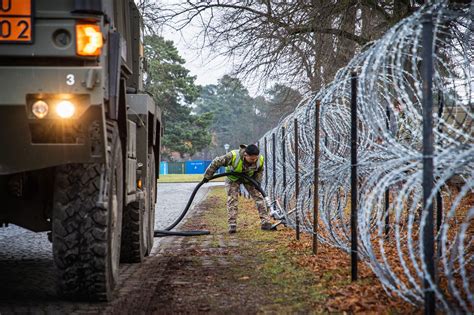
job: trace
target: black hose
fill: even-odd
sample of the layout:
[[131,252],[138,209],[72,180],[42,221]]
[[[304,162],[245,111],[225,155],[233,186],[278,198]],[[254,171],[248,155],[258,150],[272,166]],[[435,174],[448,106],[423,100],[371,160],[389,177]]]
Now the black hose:
[[[170,231],[179,224],[188,212],[197,192],[203,184],[205,184],[204,180],[197,184],[192,193],[185,208],[179,217],[170,225],[162,230],[154,230],[154,237],[173,236],[188,236],[207,235],[211,233],[207,230],[191,231]],[[226,176],[236,176],[240,178],[250,182],[262,195],[265,199],[266,194],[257,181],[253,178],[243,173],[230,172],[214,175],[208,180],[214,180],[214,179]]]

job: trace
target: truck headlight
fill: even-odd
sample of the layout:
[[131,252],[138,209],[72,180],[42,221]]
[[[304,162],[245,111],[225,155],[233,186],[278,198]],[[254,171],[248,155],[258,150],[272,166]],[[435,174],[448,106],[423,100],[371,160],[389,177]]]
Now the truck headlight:
[[57,104],[55,109],[58,116],[65,119],[70,118],[74,115],[75,111],[75,107],[73,103],[67,100],[62,100]]
[[45,117],[48,113],[49,112],[49,108],[48,104],[44,101],[43,100],[39,100],[35,102],[34,102],[32,106],[32,112],[36,118],[41,119]]

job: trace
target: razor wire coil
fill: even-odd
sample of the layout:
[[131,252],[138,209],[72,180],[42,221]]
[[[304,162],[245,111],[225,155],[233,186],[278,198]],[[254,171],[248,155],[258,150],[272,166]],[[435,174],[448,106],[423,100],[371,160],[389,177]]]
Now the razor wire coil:
[[[271,196],[282,204],[286,223],[294,228],[297,215],[302,232],[313,233],[313,200],[315,129],[315,104],[320,103],[319,136],[319,201],[318,240],[350,253],[350,173],[351,167],[350,134],[351,72],[357,72],[358,165],[358,217],[359,257],[368,264],[389,293],[394,293],[410,303],[422,304],[424,296],[423,280],[427,277],[431,289],[436,295],[438,306],[449,312],[474,313],[474,135],[473,124],[474,112],[473,77],[474,68],[473,21],[472,7],[440,1],[425,6],[393,27],[380,39],[366,47],[338,72],[332,82],[317,93],[304,99],[293,112],[259,140],[260,148],[266,140],[268,178],[264,178],[264,184]],[[423,157],[422,152],[423,142],[422,127],[423,123],[421,66],[422,62],[422,19],[427,13],[433,17],[434,46],[433,98],[434,140],[434,186],[427,204],[443,208],[439,229],[435,234],[437,279],[429,278],[423,254],[422,233],[428,221],[423,206]],[[295,198],[295,174],[299,171],[300,198]],[[298,121],[298,145],[295,144],[294,119]],[[295,150],[299,153],[299,170],[295,169]],[[277,139],[274,149],[270,140],[273,133]],[[275,171],[277,175],[274,183],[272,175]],[[390,197],[386,204],[386,193]],[[276,164],[272,163],[274,153]]]

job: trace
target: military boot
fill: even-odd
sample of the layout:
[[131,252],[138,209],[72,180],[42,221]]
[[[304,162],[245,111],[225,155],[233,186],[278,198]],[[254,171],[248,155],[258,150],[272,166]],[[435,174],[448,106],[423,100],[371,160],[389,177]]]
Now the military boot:
[[269,231],[275,231],[277,230],[275,226],[274,228],[273,225],[269,222],[264,222],[266,223],[262,223],[261,228],[262,230]]

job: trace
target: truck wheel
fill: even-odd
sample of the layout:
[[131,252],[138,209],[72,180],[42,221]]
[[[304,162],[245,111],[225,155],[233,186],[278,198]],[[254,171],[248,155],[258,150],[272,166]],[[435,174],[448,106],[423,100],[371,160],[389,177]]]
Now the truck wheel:
[[143,236],[144,222],[144,210],[145,206],[143,201],[136,201],[127,205],[123,218],[123,228],[121,250],[121,262],[126,263],[137,263],[141,262],[145,254],[146,248],[145,240]]
[[146,229],[147,233],[147,255],[150,254],[153,247],[154,241],[155,214],[156,194],[157,193],[156,189],[157,185],[156,172],[155,156],[152,146],[149,150],[150,154],[148,155],[149,167],[149,183],[147,188],[148,194],[147,196],[148,200],[149,209],[148,216],[149,214],[148,225],[148,229]]
[[57,167],[54,188],[53,225],[52,233],[53,237],[53,249],[54,261],[56,266],[60,293],[67,298],[98,301],[105,301],[110,299],[115,285],[118,279],[120,254],[123,199],[123,166],[121,145],[116,122],[107,122],[107,138],[108,164],[71,164]]
[[140,201],[132,202],[126,207],[123,219],[123,227],[121,251],[121,262],[126,263],[137,263],[142,262],[145,255],[149,255],[153,246],[154,234],[154,217],[155,213],[154,208],[156,196],[156,185],[155,162],[153,148],[150,148],[147,163],[147,168],[148,172],[147,177],[146,191],[147,193],[145,202]]

